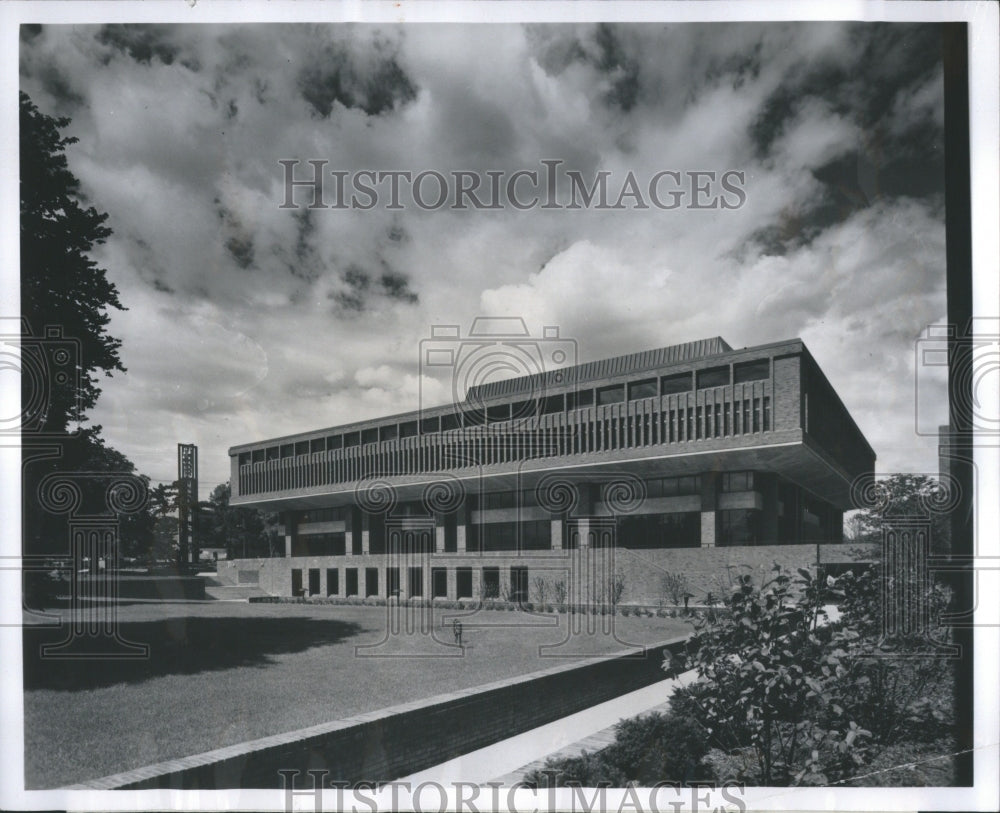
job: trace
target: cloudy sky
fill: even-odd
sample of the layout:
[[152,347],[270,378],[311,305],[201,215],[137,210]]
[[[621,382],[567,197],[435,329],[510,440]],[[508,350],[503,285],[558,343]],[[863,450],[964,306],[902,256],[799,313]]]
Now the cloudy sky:
[[[945,320],[942,66],[938,28],[907,24],[456,25],[22,26],[20,84],[44,113],[72,117],[70,163],[90,203],[109,213],[114,235],[96,253],[129,310],[111,315],[128,373],[107,380],[93,420],[154,481],[174,479],[176,442],[199,444],[203,495],[228,476],[229,445],[391,413],[449,399],[450,382],[420,377],[418,346],[436,324],[469,324],[476,315],[520,315],[535,334],[549,324],[576,341],[580,361],[717,335],[737,347],[801,336],[878,453],[880,471],[936,471],[936,440],[914,433],[914,342],[923,327]],[[735,209],[516,210],[388,209],[325,209],[283,208],[283,159],[326,159],[328,170],[515,172],[553,159],[588,178],[607,170],[613,197],[630,171],[643,185],[659,171],[742,171],[746,203]],[[927,426],[946,417],[944,379],[920,372],[923,402],[938,410]]]

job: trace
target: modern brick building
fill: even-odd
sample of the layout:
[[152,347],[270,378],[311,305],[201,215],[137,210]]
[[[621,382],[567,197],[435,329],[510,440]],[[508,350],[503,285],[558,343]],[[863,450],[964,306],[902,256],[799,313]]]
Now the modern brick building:
[[236,446],[230,450],[232,504],[282,512],[285,558],[220,563],[220,579],[257,582],[271,594],[445,598],[505,597],[526,600],[602,602],[616,579],[621,602],[655,602],[664,571],[712,569],[741,558],[763,565],[780,546],[798,546],[799,560],[819,544],[842,542],[842,512],[851,508],[850,486],[856,476],[874,469],[875,454],[803,343],[796,339],[736,350],[717,337],[468,387],[464,400],[442,406]]

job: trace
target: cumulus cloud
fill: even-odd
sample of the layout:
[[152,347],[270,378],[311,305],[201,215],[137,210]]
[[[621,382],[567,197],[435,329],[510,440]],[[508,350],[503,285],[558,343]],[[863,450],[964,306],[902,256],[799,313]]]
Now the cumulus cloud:
[[[112,315],[111,333],[121,338],[128,374],[108,380],[94,416],[109,440],[155,479],[169,479],[176,441],[200,443],[204,483],[228,478],[228,445],[444,402],[451,397],[452,381],[420,370],[420,343],[437,323],[467,326],[476,315],[522,315],[532,331],[558,324],[585,360],[715,335],[740,346],[798,335],[805,339],[889,469],[932,466],[934,449],[914,439],[912,342],[922,327],[945,314],[941,64],[936,27],[892,24],[393,26],[142,25],[22,27],[21,86],[46,113],[72,116],[69,162],[90,202],[109,213],[114,235],[95,253],[131,310]],[[642,182],[660,170],[740,172],[747,202],[735,210],[514,211],[284,209],[283,159],[324,159],[328,170],[540,171],[543,158],[563,161],[560,171],[610,172],[615,194],[629,171]]]

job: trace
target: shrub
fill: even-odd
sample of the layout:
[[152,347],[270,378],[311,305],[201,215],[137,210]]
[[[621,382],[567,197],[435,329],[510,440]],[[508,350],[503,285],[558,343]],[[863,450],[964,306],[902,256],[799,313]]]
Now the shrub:
[[678,605],[682,603],[684,594],[688,593],[688,581],[685,573],[667,572],[661,579],[661,589],[664,595],[672,600],[674,605]]
[[567,759],[547,760],[544,768],[530,773],[523,779],[529,787],[541,788],[578,783],[586,787],[596,787],[603,784],[621,788],[630,782],[648,787],[663,781],[683,783],[710,779],[711,775],[703,760],[707,750],[704,727],[695,719],[672,710],[665,713],[653,713],[620,722],[617,727],[615,742],[601,751]]

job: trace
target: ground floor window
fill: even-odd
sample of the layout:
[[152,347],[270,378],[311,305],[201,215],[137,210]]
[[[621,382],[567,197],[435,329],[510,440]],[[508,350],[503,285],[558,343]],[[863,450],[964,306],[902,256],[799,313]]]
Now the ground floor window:
[[432,576],[432,598],[447,598],[447,570],[444,568],[432,568],[431,574]]
[[328,568],[326,572],[327,584],[326,594],[329,596],[339,594],[339,570],[336,568]]
[[296,597],[303,595],[303,573],[301,569],[292,569],[291,574],[291,594]]
[[378,594],[379,573],[378,568],[366,568],[365,575],[365,596],[368,597],[377,596]]
[[320,592],[320,570],[317,568],[311,568],[308,573],[309,587],[309,596],[318,595]]
[[345,568],[345,594],[348,596],[357,596],[359,591],[358,572],[358,568]]
[[471,568],[461,567],[456,569],[456,599],[473,598],[472,572]]
[[519,603],[523,603],[528,601],[529,582],[528,579],[528,568],[521,566],[512,566],[510,569],[511,601]]
[[720,524],[718,535],[718,544],[725,546],[754,545],[760,541],[761,511],[750,509],[738,509],[736,510],[723,510],[719,512]]
[[400,575],[398,567],[388,567],[386,577],[387,583],[386,587],[387,591],[387,597],[399,597],[400,591]]
[[423,570],[419,567],[409,567],[409,597],[421,597],[424,595],[423,584]]
[[482,597],[485,599],[495,599],[499,597],[500,593],[499,567],[484,567],[482,570]]
[[661,548],[696,547],[700,545],[701,537],[701,512],[680,512],[672,513],[638,515],[620,518],[618,523],[616,544],[621,547],[630,548]]

